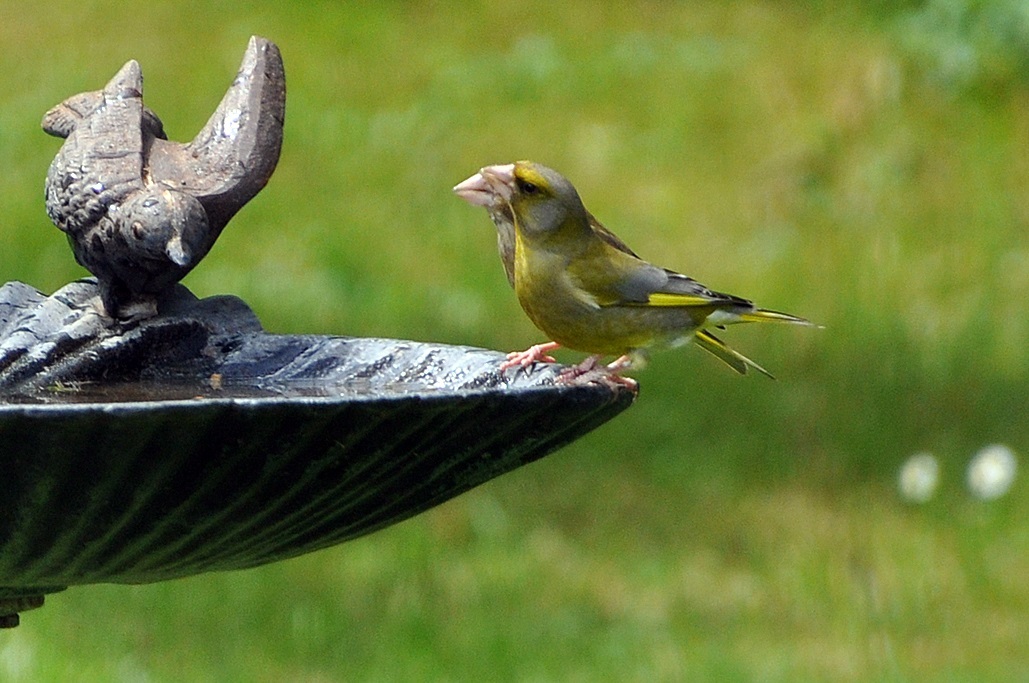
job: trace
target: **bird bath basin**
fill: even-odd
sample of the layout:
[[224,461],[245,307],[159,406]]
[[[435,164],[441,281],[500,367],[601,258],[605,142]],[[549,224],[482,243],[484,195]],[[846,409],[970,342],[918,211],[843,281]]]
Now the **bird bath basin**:
[[243,568],[292,557],[366,534],[422,512],[494,477],[535,460],[595,428],[630,405],[635,394],[620,385],[592,384],[569,386],[554,384],[558,368],[538,365],[529,372],[497,371],[503,355],[495,351],[406,341],[265,333],[242,302],[229,296],[199,301],[180,285],[164,303],[166,311],[123,333],[104,327],[93,307],[99,295],[94,281],[74,282],[48,298],[17,282],[0,288],[0,565],[0,625],[17,625],[17,613],[42,604],[42,596],[69,586],[96,583],[146,583],[211,571]]

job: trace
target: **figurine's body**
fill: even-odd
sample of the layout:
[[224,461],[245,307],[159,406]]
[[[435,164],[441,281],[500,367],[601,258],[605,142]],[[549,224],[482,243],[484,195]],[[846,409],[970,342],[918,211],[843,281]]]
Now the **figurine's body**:
[[138,63],[130,60],[102,91],[77,95],[48,111],[42,124],[45,132],[68,139],[48,170],[46,182],[47,211],[54,223],[67,234],[77,262],[98,277],[103,305],[108,316],[125,318],[151,315],[156,312],[156,296],[181,279],[204,256],[213,244],[205,211],[196,198],[156,183],[147,171],[147,159],[156,139],[166,139],[159,117],[142,105],[142,77]]

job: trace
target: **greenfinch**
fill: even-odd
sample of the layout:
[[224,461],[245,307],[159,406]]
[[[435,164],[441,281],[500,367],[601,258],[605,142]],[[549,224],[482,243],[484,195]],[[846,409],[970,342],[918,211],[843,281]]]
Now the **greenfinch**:
[[527,160],[510,164],[489,166],[454,187],[455,193],[470,204],[486,207],[497,229],[500,257],[522,308],[533,323],[553,340],[510,355],[502,367],[526,366],[537,361],[554,361],[547,353],[562,346],[592,354],[573,374],[589,372],[604,355],[618,357],[606,369],[616,375],[631,367],[643,365],[651,348],[679,346],[691,340],[741,374],[752,368],[772,378],[766,369],[724,344],[710,329],[743,322],[773,322],[812,325],[807,319],[761,308],[738,296],[716,292],[685,275],[647,263],[590,214],[572,183],[555,170]]

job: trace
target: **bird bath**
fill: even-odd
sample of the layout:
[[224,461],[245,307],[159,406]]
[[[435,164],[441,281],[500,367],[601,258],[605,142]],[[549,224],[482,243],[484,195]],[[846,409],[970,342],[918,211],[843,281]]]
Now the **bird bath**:
[[[212,571],[251,567],[327,547],[394,524],[557,449],[593,429],[631,405],[636,393],[616,382],[559,383],[559,365],[501,372],[502,353],[482,349],[398,340],[267,333],[244,302],[230,295],[198,299],[176,281],[200,259],[182,265],[182,250],[153,250],[154,237],[180,246],[187,233],[201,258],[230,217],[265,184],[278,158],[285,99],[282,62],[273,43],[253,38],[238,77],[201,135],[183,147],[166,141],[157,115],[142,106],[142,92],[126,88],[69,99],[73,127],[49,123],[55,131],[109,133],[107,141],[70,134],[50,173],[55,178],[74,176],[86,198],[49,192],[48,212],[71,239],[79,261],[97,276],[69,284],[49,296],[16,281],[0,287],[0,603],[0,627],[17,626],[20,612],[41,606],[44,594],[91,583],[146,583]],[[112,138],[132,141],[131,155],[147,172],[112,182],[96,153]],[[123,201],[135,207],[171,207],[172,221],[158,209],[129,217],[115,208]],[[122,117],[114,122],[82,124],[91,114],[118,110]],[[132,199],[138,191],[161,197],[164,204]],[[111,193],[97,204],[95,188]]]

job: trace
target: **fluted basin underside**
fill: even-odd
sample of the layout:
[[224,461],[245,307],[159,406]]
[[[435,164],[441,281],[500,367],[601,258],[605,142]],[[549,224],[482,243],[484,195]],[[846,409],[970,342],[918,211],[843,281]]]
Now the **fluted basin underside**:
[[101,582],[144,583],[209,571],[247,567],[293,556],[351,539],[414,515],[502,473],[536,459],[590,429],[623,407],[601,386],[504,392],[444,393],[388,397],[215,399],[114,404],[0,405],[0,442],[9,444],[0,455],[4,507],[0,519],[0,585],[22,594],[25,587],[50,587]]

